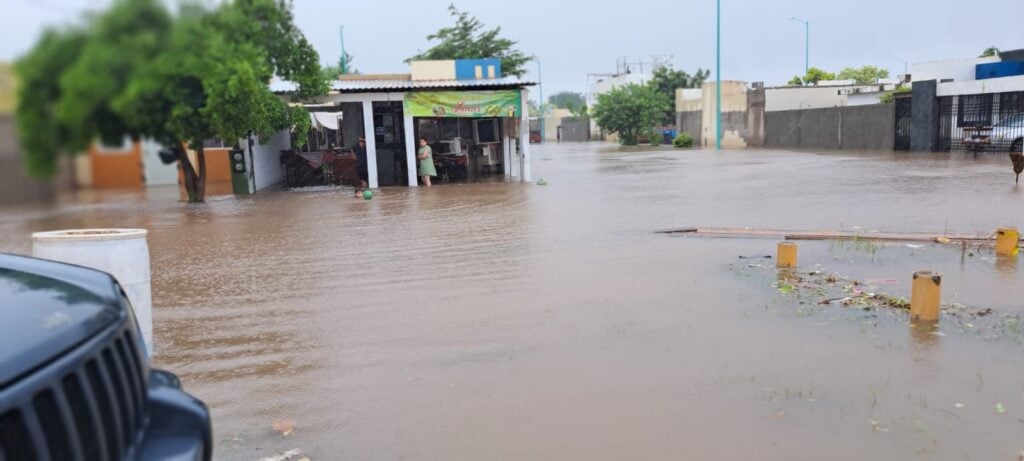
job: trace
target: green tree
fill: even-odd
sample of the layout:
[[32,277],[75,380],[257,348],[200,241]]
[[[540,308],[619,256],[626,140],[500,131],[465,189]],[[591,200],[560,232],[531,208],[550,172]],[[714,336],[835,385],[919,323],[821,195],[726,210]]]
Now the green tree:
[[855,80],[858,85],[866,85],[875,84],[879,78],[889,78],[889,70],[869,65],[866,65],[859,68],[845,68],[840,71],[838,75],[838,80]]
[[58,101],[62,93],[60,78],[81,54],[86,35],[85,30],[78,28],[72,28],[62,31],[52,29],[45,31],[33,49],[16,63],[15,70],[19,80],[16,114],[16,121],[20,142],[25,154],[22,158],[27,172],[38,179],[52,177],[56,172],[56,167],[60,155],[74,153],[68,147],[66,140],[71,137],[71,128],[59,121],[56,115]]
[[548,98],[548,102],[555,107],[567,109],[571,110],[575,107],[581,106],[585,104],[585,100],[582,93],[567,91],[561,91],[563,92],[555,93]]
[[631,84],[615,88],[608,92],[598,95],[597,101],[591,113],[601,128],[608,133],[618,133],[622,145],[635,145],[640,134],[648,131],[659,122],[669,106],[669,102],[664,95],[656,91],[649,85]]
[[580,92],[562,91],[549,97],[548,101],[550,106],[569,110],[574,117],[587,117],[588,110],[584,96]]
[[669,106],[658,123],[667,124],[671,124],[675,117],[676,110],[675,105],[675,93],[677,88],[700,88],[704,82],[710,75],[710,70],[697,69],[696,73],[692,76],[687,72],[680,70],[676,70],[669,67],[658,67],[653,73],[651,78],[648,83],[654,90],[662,94],[669,102]]
[[[338,76],[342,74],[341,70],[340,61],[338,65],[323,65],[322,70],[323,78],[329,82],[338,80]],[[358,69],[352,66],[352,61],[354,60],[354,56],[346,52],[346,66],[347,74],[359,74],[360,72]]]
[[501,27],[483,31],[485,25],[475,17],[466,12],[460,11],[452,3],[448,8],[450,15],[456,18],[455,26],[442,28],[436,32],[426,37],[428,41],[439,41],[436,45],[427,50],[407,59],[406,62],[417,60],[476,59],[485,58],[500,58],[504,74],[520,77],[526,73],[525,66],[531,57],[514,48],[517,42],[499,36]]
[[793,78],[788,81],[786,85],[789,86],[802,86],[805,84],[800,76],[794,76]]
[[997,47],[993,46],[991,46],[987,48],[978,56],[981,57],[987,57],[998,56],[1000,51]]
[[815,67],[810,67],[807,71],[802,80],[804,84],[817,85],[818,81],[829,80],[835,80],[837,76],[833,73],[827,72]]
[[[276,0],[238,0],[221,4],[214,11],[186,3],[177,17],[172,17],[158,0],[117,0],[111,8],[86,24],[81,31],[48,34],[18,66],[27,68],[38,60],[56,70],[49,77],[33,76],[34,81],[54,90],[34,99],[45,104],[34,112],[57,114],[53,123],[20,127],[28,164],[44,174],[52,174],[57,152],[78,153],[97,137],[106,140],[147,137],[159,141],[174,152],[181,166],[189,202],[204,201],[206,168],[203,140],[215,137],[234,141],[252,134],[266,136],[294,126],[297,136],[293,143],[302,144],[310,123],[308,114],[302,107],[292,107],[269,91],[267,84],[273,76],[298,83],[297,98],[326,93],[326,88],[315,51],[293,24],[289,3]],[[63,69],[55,63],[52,47],[76,38],[83,42],[79,51],[62,56],[70,63]],[[183,142],[196,148],[196,165],[186,154]],[[31,141],[55,133],[49,145]]]

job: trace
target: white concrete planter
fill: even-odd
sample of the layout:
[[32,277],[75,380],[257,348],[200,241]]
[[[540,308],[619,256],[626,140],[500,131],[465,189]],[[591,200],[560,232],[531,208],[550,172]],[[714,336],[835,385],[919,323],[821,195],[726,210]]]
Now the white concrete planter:
[[153,353],[151,277],[149,252],[146,239],[148,231],[144,229],[78,229],[33,233],[33,253],[35,257],[70,263],[102,270],[114,276],[123,288],[131,304],[144,339],[147,355],[151,357]]

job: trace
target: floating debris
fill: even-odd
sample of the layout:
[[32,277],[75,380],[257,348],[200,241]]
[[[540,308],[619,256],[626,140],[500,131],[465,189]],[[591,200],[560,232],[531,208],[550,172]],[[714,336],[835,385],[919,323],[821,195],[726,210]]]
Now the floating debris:
[[879,422],[872,419],[873,420],[868,420],[869,424],[871,424],[874,431],[876,432],[880,432],[885,433],[889,432],[889,429],[881,425]]
[[296,425],[295,421],[291,419],[281,419],[273,422],[272,425],[273,429],[278,432],[285,436],[287,436],[293,433]]
[[309,461],[309,457],[302,456],[302,450],[296,448],[268,457],[260,458],[260,461],[304,461],[302,460]]

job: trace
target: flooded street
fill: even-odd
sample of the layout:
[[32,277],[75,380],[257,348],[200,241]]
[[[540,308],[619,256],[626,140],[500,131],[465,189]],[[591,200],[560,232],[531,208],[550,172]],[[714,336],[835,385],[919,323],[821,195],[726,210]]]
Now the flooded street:
[[[213,413],[216,459],[251,460],[299,447],[314,460],[643,459],[843,459],[1016,460],[1024,441],[1024,263],[994,257],[990,249],[966,253],[959,247],[894,243],[867,248],[827,241],[800,242],[800,271],[822,271],[867,280],[885,280],[877,289],[909,298],[911,273],[922,268],[943,272],[943,300],[993,311],[978,320],[943,317],[939,332],[923,333],[908,328],[906,311],[818,305],[817,299],[779,291],[772,260],[738,258],[775,253],[776,240],[665,235],[655,230],[699,226],[828,230],[991,234],[999,226],[1024,227],[1024,188],[1016,187],[1005,153],[976,160],[959,154],[862,153],[825,154],[772,151],[627,151],[602,143],[534,146],[533,176],[551,184],[499,183],[382,189],[371,201],[355,200],[349,190],[281,191],[246,197],[214,197],[198,207],[180,203],[175,188],[133,192],[84,192],[51,209],[0,209],[0,251],[30,253],[32,231],[88,227],[142,227],[150,230],[156,365],[179,374],[187,391],[206,401]],[[273,429],[274,421],[294,420],[294,432],[286,436]]]

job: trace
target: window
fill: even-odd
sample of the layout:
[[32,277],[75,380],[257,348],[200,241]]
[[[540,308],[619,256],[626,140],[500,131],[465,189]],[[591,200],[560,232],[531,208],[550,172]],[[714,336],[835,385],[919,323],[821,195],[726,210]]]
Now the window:
[[203,148],[226,148],[231,146],[226,145],[222,139],[218,138],[212,138],[203,141]]

